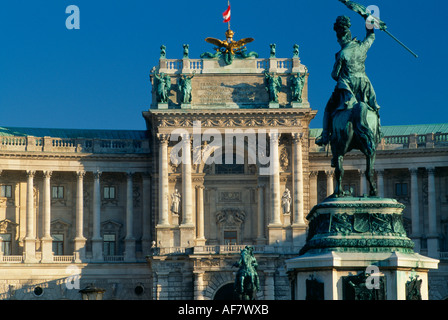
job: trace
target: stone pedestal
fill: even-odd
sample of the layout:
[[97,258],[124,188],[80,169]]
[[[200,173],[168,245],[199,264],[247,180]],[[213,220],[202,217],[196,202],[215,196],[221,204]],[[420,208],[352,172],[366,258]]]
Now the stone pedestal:
[[297,257],[286,261],[288,270],[292,275],[296,300],[393,300],[428,299],[428,270],[437,268],[439,260],[421,256],[413,251],[413,243],[406,235],[402,220],[403,205],[395,200],[372,197],[355,198],[351,197],[328,198],[313,208],[308,216],[309,228],[306,243]]
[[190,224],[186,225],[182,225],[179,227],[180,231],[180,246],[183,247],[191,247],[195,245],[195,229],[194,225]]
[[42,263],[49,263],[53,262],[52,240],[52,238],[50,237],[44,237],[41,239],[42,257]]

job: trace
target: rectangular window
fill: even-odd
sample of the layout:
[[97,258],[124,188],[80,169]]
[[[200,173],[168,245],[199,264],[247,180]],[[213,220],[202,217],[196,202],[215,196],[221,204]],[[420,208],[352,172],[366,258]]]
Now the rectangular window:
[[2,185],[0,189],[0,196],[2,197],[11,198],[12,196],[12,186],[10,185]]
[[53,241],[52,242],[52,247],[54,255],[63,255],[64,239],[64,235],[62,234],[53,234],[52,237]]
[[116,238],[115,234],[104,234],[103,237],[103,252],[105,256],[112,256],[116,254]]
[[106,199],[115,199],[116,197],[116,190],[115,186],[105,186],[103,189],[103,198]]
[[11,255],[11,234],[0,234],[0,238],[2,239],[2,243],[1,248],[4,255]]
[[237,231],[224,231],[224,244],[227,245],[235,245],[237,242]]
[[64,199],[64,187],[62,186],[53,186],[52,189],[52,199]]
[[395,196],[407,196],[408,194],[408,184],[406,183],[396,183],[395,186]]

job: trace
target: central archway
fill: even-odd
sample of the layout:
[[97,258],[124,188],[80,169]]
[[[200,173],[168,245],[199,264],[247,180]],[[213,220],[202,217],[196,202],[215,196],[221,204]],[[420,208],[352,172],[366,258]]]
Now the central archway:
[[232,283],[227,283],[217,290],[217,291],[214,296],[213,300],[235,300],[234,291],[234,284]]

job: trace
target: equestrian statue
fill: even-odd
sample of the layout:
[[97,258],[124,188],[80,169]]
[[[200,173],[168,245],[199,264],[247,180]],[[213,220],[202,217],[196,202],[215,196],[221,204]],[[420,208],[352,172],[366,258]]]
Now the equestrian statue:
[[326,106],[323,119],[323,132],[316,140],[316,144],[321,146],[330,145],[332,154],[331,166],[335,168],[335,175],[336,181],[333,197],[343,197],[342,179],[344,174],[343,163],[344,155],[354,149],[362,151],[366,158],[366,176],[370,189],[369,196],[376,196],[377,192],[373,178],[376,147],[382,138],[379,113],[380,107],[377,102],[375,91],[365,71],[365,64],[367,53],[375,39],[374,28],[366,27],[367,36],[362,42],[352,38],[350,17],[340,15],[335,22],[334,27],[341,49],[336,55],[336,59],[331,76],[337,83],[335,88]]
[[260,290],[260,286],[259,279],[257,272],[258,264],[255,257],[253,253],[253,247],[246,246],[241,252],[240,259],[232,266],[239,267],[236,276],[234,286],[234,292],[238,300],[255,300],[256,293]]

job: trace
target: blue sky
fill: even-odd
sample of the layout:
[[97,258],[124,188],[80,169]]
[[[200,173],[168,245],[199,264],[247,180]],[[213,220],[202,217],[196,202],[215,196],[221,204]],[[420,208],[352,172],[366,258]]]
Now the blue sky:
[[[22,0],[2,3],[0,14],[0,126],[15,127],[69,128],[92,129],[145,129],[142,111],[149,109],[150,93],[149,72],[158,62],[161,43],[167,45],[167,58],[182,58],[182,44],[190,44],[190,58],[199,58],[201,53],[212,50],[212,46],[204,41],[207,36],[223,38],[227,25],[222,22],[222,13],[227,7],[227,0],[204,1],[102,0]],[[446,101],[448,65],[447,58],[448,40],[446,28],[448,15],[448,2],[441,0],[416,1],[410,0],[358,0],[365,5],[377,5],[380,9],[381,19],[387,23],[390,31],[420,56],[416,59],[385,34],[377,30],[377,39],[368,56],[367,73],[373,83],[380,106],[383,125],[403,125],[448,122]],[[312,108],[319,111],[311,126],[320,128],[324,107],[335,85],[330,76],[335,54],[339,49],[332,26],[338,14],[352,17],[352,33],[362,39],[365,34],[362,18],[351,12],[336,0],[231,0],[232,14],[231,26],[235,33],[235,38],[252,37],[256,40],[247,46],[249,50],[258,52],[261,58],[269,57],[269,43],[277,43],[277,57],[292,57],[292,44],[299,43],[301,60],[310,71],[309,98]],[[80,7],[80,30],[68,30],[64,24],[68,15],[64,11],[69,4]]]

